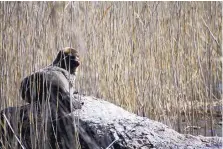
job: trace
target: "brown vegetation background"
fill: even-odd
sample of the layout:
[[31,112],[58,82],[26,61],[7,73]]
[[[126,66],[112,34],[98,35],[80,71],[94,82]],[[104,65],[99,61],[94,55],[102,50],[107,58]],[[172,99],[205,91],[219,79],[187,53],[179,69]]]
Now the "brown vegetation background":
[[75,85],[80,94],[93,95],[110,101],[126,109],[139,115],[163,122],[180,132],[207,135],[218,135],[216,126],[221,132],[221,126],[216,125],[219,121],[216,117],[221,116],[221,106],[222,50],[222,2],[0,2],[0,108],[24,104],[19,95],[19,88],[22,78],[39,69],[51,63],[58,51],[64,47],[70,46],[78,49],[81,55],[81,64]]

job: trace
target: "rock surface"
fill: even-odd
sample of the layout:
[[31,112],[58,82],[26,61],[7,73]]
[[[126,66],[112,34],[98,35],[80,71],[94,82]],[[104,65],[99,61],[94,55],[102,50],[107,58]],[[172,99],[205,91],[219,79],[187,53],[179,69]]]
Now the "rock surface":
[[[209,137],[186,135],[181,134],[169,128],[165,125],[156,121],[151,120],[147,118],[138,116],[127,111],[106,101],[105,101],[91,97],[82,97],[84,104],[82,108],[79,112],[77,111],[83,126],[87,130],[91,130],[92,133],[88,135],[95,139],[95,141],[100,147],[105,148],[109,146],[113,141],[117,140],[111,148],[123,149],[126,148],[132,149],[137,148],[137,149],[162,148],[169,148],[171,149],[176,148],[176,149],[180,148],[184,149],[186,148],[190,149],[194,148],[199,149],[207,149],[222,148],[222,138],[218,137]],[[76,111],[72,114],[75,115]]]
[[[84,104],[81,109],[75,111],[58,119],[45,120],[45,123],[41,122],[35,125],[39,125],[37,132],[39,133],[34,133],[31,129],[36,128],[31,125],[22,126],[21,128],[29,131],[16,132],[13,134],[19,134],[21,142],[25,148],[35,148],[39,149],[46,148],[46,149],[50,148],[71,149],[75,148],[90,149],[148,149],[152,148],[175,149],[222,149],[222,137],[210,137],[196,136],[180,134],[163,124],[144,117],[141,117],[126,111],[123,109],[113,104],[103,100],[88,96],[75,95],[75,99],[81,100]],[[23,114],[23,117],[28,117],[29,113],[33,111],[29,108],[33,106],[25,105],[20,110],[20,112],[27,111]],[[7,111],[6,112],[1,112],[1,116],[5,113],[6,116],[13,113],[13,108]],[[17,143],[13,148],[21,148],[21,145]],[[39,115],[36,117],[42,117],[41,112],[34,112]],[[8,117],[10,123],[14,123],[12,118]],[[39,142],[33,145],[36,139]],[[27,119],[22,119],[24,124]],[[22,139],[24,138],[32,138],[32,139]],[[14,129],[16,130],[15,125],[13,125]],[[18,110],[14,113],[18,114]],[[37,137],[33,138],[33,134]],[[78,136],[75,132],[78,132]],[[16,139],[14,139],[15,143]]]

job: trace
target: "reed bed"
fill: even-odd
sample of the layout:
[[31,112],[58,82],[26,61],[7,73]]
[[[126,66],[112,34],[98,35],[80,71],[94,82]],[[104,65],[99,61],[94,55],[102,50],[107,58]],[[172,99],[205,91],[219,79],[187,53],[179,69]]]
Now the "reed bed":
[[[182,133],[209,135],[219,135],[214,131],[217,121],[216,116],[222,115],[222,110],[215,111],[217,107],[221,109],[222,63],[222,2],[0,2],[0,76],[0,105],[1,109],[11,106],[21,105],[25,104],[20,97],[19,92],[20,83],[23,78],[33,72],[51,63],[58,51],[64,47],[70,46],[79,50],[81,57],[81,64],[75,85],[80,94],[90,95],[102,98],[111,102],[139,115],[148,117],[162,122]],[[192,128],[188,133],[187,128]],[[194,129],[199,127],[199,131]]]

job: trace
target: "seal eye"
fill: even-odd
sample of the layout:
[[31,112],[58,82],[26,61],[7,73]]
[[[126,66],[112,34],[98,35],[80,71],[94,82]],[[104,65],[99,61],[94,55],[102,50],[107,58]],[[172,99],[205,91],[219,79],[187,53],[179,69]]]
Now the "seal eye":
[[70,60],[72,61],[76,61],[79,62],[79,57],[77,56],[70,56]]

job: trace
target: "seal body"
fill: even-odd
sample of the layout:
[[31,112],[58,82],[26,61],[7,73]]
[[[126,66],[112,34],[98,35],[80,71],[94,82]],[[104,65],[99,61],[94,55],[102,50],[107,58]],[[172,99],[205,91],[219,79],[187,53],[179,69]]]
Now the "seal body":
[[80,109],[82,104],[78,101],[76,101],[73,97],[73,93],[75,92],[73,84],[76,76],[77,71],[77,67],[80,65],[79,58],[77,51],[72,48],[65,48],[58,53],[56,58],[51,65],[48,66],[26,77],[22,80],[20,88],[20,92],[22,99],[29,103],[32,103],[37,102],[41,104],[48,102],[54,102],[55,106],[55,107],[59,107],[64,111],[71,112],[71,108],[72,109]]

